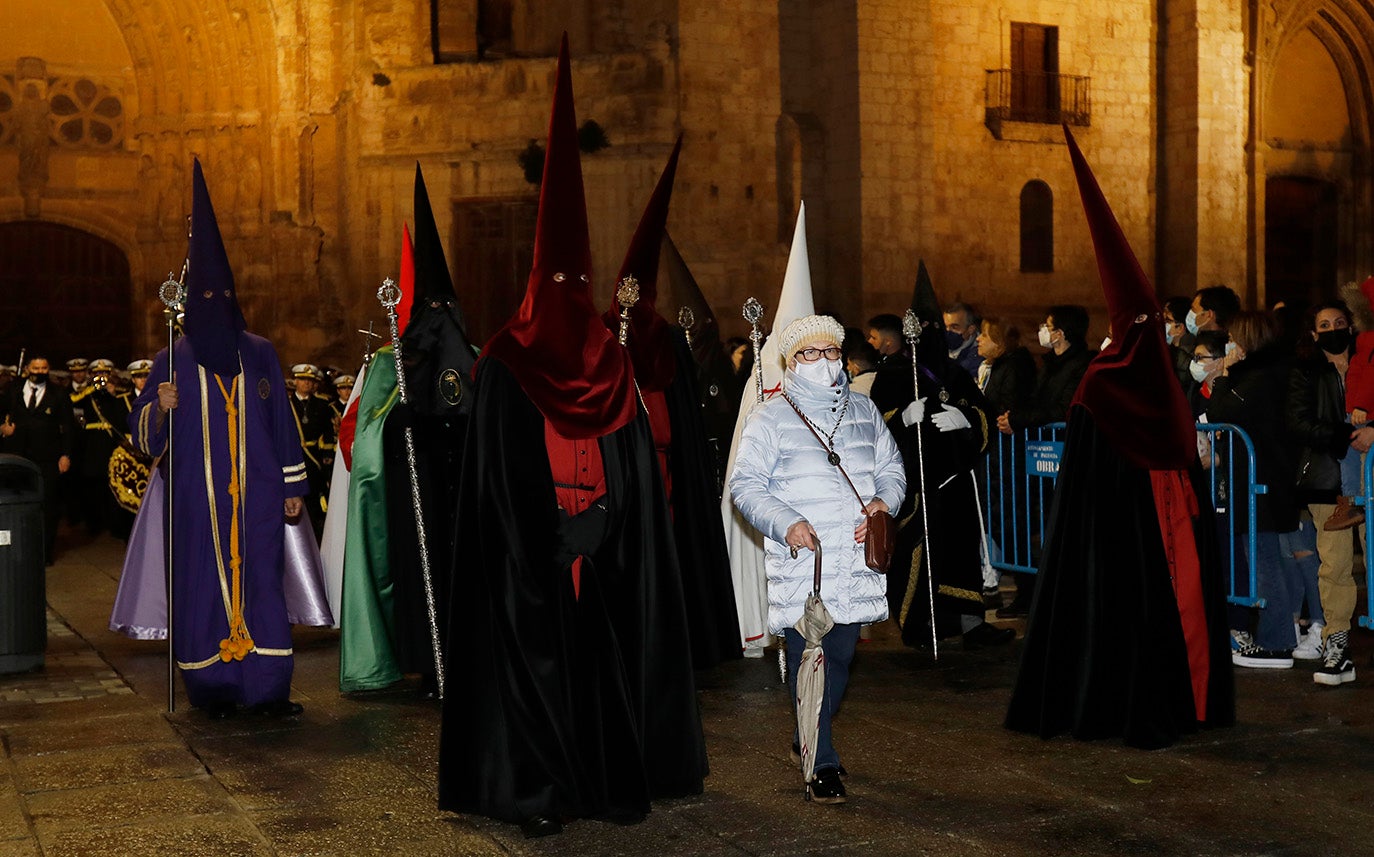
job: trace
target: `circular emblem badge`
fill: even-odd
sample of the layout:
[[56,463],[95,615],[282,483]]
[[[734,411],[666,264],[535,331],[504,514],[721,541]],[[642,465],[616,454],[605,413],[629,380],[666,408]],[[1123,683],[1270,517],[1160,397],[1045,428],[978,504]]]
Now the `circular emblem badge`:
[[438,388],[440,396],[451,406],[457,406],[462,399],[463,391],[460,375],[457,370],[449,368],[443,371],[440,375],[438,381]]
[[720,391],[718,385],[714,384],[709,385],[708,393],[711,397],[715,397],[719,395]]
[[260,379],[257,385],[257,391],[260,398],[264,400],[268,399],[271,391],[271,385],[267,378],[260,378]]

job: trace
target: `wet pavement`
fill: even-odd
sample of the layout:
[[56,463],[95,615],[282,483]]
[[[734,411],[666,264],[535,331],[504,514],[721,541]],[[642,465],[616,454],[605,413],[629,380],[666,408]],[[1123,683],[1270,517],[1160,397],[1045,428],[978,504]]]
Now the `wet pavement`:
[[1237,672],[1239,726],[1190,737],[1166,751],[1142,752],[1107,742],[1044,741],[1000,729],[1019,648],[967,652],[947,645],[938,664],[897,644],[885,626],[860,648],[846,705],[834,728],[848,770],[850,802],[840,808],[807,804],[788,754],[790,715],[773,658],[738,662],[700,675],[702,713],[712,771],[702,796],[659,803],[646,821],[630,827],[575,821],[558,837],[525,841],[516,827],[435,810],[438,710],[410,687],[345,697],[337,692],[337,634],[323,629],[297,631],[294,698],[306,705],[302,717],[283,721],[244,717],[214,722],[181,704],[167,715],[163,643],[131,641],[106,629],[123,551],[120,542],[104,537],[64,552],[47,574],[50,623],[46,669],[0,679],[0,857],[39,855],[705,855],[1309,855],[1374,853],[1374,634],[1353,634],[1359,680],[1339,688],[1316,687],[1309,667]]

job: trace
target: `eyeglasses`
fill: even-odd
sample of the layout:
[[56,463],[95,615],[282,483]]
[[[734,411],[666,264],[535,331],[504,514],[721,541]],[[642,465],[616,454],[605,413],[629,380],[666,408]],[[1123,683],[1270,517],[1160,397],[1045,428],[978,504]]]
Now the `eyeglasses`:
[[1223,355],[1199,354],[1195,355],[1195,359],[1200,361],[1207,360],[1213,360],[1222,359]]
[[824,349],[808,348],[800,350],[796,353],[796,357],[804,362],[810,363],[818,360],[822,356],[829,360],[838,360],[842,355],[842,348],[833,346]]

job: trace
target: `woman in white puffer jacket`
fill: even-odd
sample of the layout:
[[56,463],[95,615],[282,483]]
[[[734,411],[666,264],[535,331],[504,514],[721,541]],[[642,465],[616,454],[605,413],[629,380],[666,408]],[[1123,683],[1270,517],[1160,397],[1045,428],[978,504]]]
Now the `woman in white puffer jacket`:
[[[781,333],[782,352],[788,359],[782,395],[752,412],[742,434],[729,486],[737,509],[765,536],[770,633],[785,634],[792,699],[804,640],[792,627],[800,618],[813,582],[815,540],[823,546],[821,595],[836,625],[821,641],[826,663],[826,689],[821,711],[814,780],[807,785],[812,799],[826,803],[843,803],[842,766],[831,742],[830,720],[841,702],[861,625],[888,618],[885,577],[864,564],[865,513],[879,509],[887,511],[899,508],[905,492],[905,473],[899,449],[870,398],[850,394],[840,357],[844,330],[832,317],[812,315],[793,322]],[[862,506],[839,469],[841,466],[867,503]],[[831,452],[838,456],[839,466],[832,464]]]

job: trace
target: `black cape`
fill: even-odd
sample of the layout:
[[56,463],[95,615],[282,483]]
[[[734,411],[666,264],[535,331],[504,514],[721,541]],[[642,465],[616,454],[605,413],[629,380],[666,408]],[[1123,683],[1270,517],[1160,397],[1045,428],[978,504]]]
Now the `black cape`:
[[737,612],[715,473],[715,461],[708,439],[695,383],[695,365],[682,332],[674,328],[671,337],[678,368],[665,394],[672,430],[669,460],[672,479],[672,518],[686,608],[690,623],[690,642],[693,665],[699,670],[742,657]]
[[[643,410],[631,424],[599,439],[607,487],[605,516],[583,527],[590,512],[560,521],[544,439],[544,420],[505,365],[489,356],[478,363],[477,395],[464,456],[458,515],[460,549],[455,557],[447,659],[449,690],[444,703],[439,762],[440,808],[518,822],[535,815],[632,819],[648,811],[650,799],[700,793],[707,766],[696,698],[677,555],[649,425]],[[576,555],[583,554],[579,597],[574,597],[570,566]]]
[[[1128,464],[1109,444],[1086,409],[1075,405],[1070,412],[1065,445],[1020,666],[1005,722],[1007,728],[1048,737],[1067,732],[1080,739],[1121,738],[1129,745],[1147,749],[1167,746],[1198,725],[1182,625],[1166,559],[1149,472]],[[1201,509],[1193,527],[1201,569],[1210,658],[1206,726],[1228,726],[1234,722],[1234,692],[1223,573],[1217,555],[1214,527],[1201,472],[1195,464],[1190,477]]]
[[[936,632],[943,638],[961,633],[960,617],[965,614],[982,615],[982,533],[974,471],[988,445],[990,432],[996,432],[990,407],[972,377],[946,356],[928,358],[918,375],[921,396],[925,398],[926,416],[919,425],[919,450],[917,428],[903,426],[901,412],[913,400],[910,361],[880,369],[874,387],[875,398],[901,451],[907,475],[907,495],[897,516],[899,528],[894,559],[887,575],[889,610],[901,628],[903,641],[910,645],[926,645],[930,639],[930,598],[924,570],[931,568],[924,555],[927,550],[921,503],[927,503],[925,513],[931,532],[928,548],[935,592]],[[967,428],[941,433],[929,420],[945,403],[958,409],[970,423]],[[923,474],[919,464],[923,457],[925,466]]]
[[[432,300],[414,309],[403,340],[403,354],[409,403],[397,403],[388,414],[383,431],[387,503],[394,517],[388,546],[394,591],[393,649],[400,672],[434,674],[434,658],[405,445],[405,427],[411,428],[436,613],[442,618],[449,595],[449,580],[455,552],[455,515],[462,472],[462,454],[475,387],[471,373],[475,359],[462,328],[461,316],[452,301]],[[441,645],[446,630],[443,621],[438,622]]]

